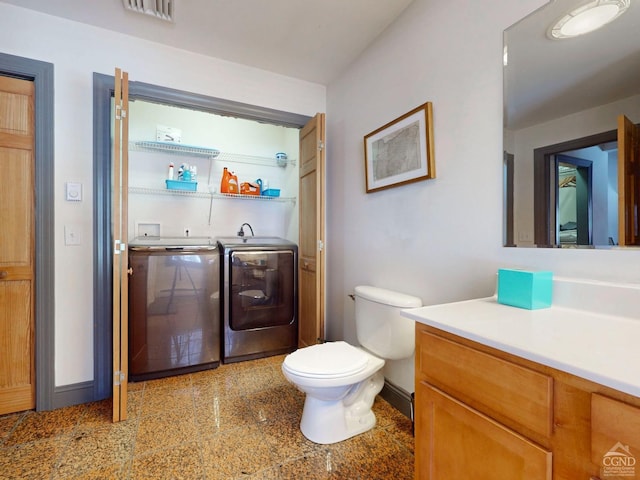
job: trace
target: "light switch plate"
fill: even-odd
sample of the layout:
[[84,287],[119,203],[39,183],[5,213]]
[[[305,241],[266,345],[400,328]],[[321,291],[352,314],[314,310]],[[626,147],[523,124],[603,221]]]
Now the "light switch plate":
[[67,182],[66,185],[66,201],[82,201],[82,183],[75,183]]
[[64,228],[65,241],[65,245],[81,245],[82,241],[82,232],[80,227],[76,225],[65,225]]

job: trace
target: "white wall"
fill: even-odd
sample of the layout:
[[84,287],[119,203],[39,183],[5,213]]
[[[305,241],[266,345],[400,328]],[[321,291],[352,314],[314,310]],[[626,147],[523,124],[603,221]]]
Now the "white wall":
[[[342,338],[354,342],[353,303],[347,296],[359,284],[368,284],[420,296],[426,305],[490,295],[494,291],[496,269],[506,266],[551,269],[555,274],[626,281],[640,281],[640,270],[628,266],[640,260],[640,251],[609,251],[502,248],[502,31],[546,2],[539,0],[510,1],[506,0],[453,0],[446,2],[416,0],[404,13],[342,76],[328,86],[327,105],[328,156],[327,175],[328,201],[327,212],[327,318],[329,338]],[[436,179],[373,193],[365,194],[363,155],[363,136],[426,101],[433,101]],[[390,379],[407,390],[412,389],[410,374]]]
[[[55,239],[55,341],[55,385],[60,386],[91,380],[93,376],[93,251],[92,160],[93,150],[92,127],[92,72],[112,75],[116,66],[128,71],[131,80],[143,82],[309,116],[326,110],[325,100],[326,90],[323,86],[239,65],[153,44],[145,41],[0,3],[0,52],[53,63],[55,87]],[[79,203],[64,202],[64,184],[68,181],[83,183],[84,200]],[[64,225],[75,225],[82,233],[82,246],[64,246]]]

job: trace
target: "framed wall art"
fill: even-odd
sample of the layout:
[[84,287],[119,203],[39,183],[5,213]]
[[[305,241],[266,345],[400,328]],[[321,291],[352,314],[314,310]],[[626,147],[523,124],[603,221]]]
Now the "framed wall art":
[[366,192],[369,193],[413,182],[435,178],[435,165],[433,139],[432,102],[428,102],[411,111],[372,132],[364,137],[366,185]]

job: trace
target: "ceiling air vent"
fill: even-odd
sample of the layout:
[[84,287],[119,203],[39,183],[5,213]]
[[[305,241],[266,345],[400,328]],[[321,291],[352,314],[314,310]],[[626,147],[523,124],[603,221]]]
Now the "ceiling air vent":
[[174,0],[123,0],[124,7],[128,10],[139,13],[145,14],[167,21],[174,22]]

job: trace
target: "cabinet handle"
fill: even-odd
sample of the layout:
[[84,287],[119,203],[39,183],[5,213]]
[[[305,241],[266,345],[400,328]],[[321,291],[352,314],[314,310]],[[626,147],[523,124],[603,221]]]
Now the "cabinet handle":
[[0,279],[4,279],[8,277],[8,271],[3,270],[1,271],[0,272]]
[[601,480],[600,477],[596,476],[591,476],[589,480]]

